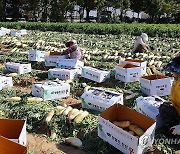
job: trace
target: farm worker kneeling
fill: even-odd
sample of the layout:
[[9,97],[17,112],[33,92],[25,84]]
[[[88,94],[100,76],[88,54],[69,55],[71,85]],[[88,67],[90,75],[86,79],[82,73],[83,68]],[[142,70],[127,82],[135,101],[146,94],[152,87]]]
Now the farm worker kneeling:
[[82,60],[83,57],[82,50],[79,48],[76,40],[73,40],[66,42],[65,45],[67,48],[67,49],[63,51],[62,55],[69,55],[70,53],[70,59],[73,59]]
[[137,52],[141,53],[145,50],[146,51],[151,48],[147,45],[148,39],[148,35],[146,33],[142,33],[141,36],[138,37],[134,45],[133,52],[134,53],[139,53]]
[[170,63],[165,66],[164,65],[164,70],[169,71],[167,72],[172,72],[175,79],[172,86],[170,98],[171,98],[171,103],[167,102],[164,102],[159,108],[160,115],[162,119],[164,126],[171,130],[174,135],[180,135],[180,56],[179,56],[175,58]]

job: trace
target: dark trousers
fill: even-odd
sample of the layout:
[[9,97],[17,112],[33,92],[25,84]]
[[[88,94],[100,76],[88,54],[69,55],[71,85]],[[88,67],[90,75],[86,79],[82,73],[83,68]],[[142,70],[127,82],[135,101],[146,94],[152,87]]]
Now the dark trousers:
[[161,106],[160,104],[159,111],[160,115],[164,126],[168,128],[170,128],[174,126],[179,124],[180,122],[180,117],[178,113],[174,107],[168,102],[164,102]]

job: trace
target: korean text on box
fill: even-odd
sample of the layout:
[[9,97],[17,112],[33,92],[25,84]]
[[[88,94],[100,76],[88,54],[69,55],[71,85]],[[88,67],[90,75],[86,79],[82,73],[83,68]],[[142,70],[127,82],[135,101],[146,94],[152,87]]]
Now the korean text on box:
[[6,66],[7,71],[16,73],[21,74],[23,74],[31,72],[31,64],[17,63],[12,62],[8,62],[7,61]]
[[34,83],[32,86],[32,95],[36,97],[40,97],[44,99],[45,100],[50,100],[62,98],[67,97],[70,95],[70,85],[67,83],[65,83],[61,81],[46,81],[48,82]]
[[116,79],[121,81],[124,82],[135,82],[140,80],[141,72],[141,68],[140,66],[136,66],[131,64],[120,64],[116,66],[115,67],[115,77]]
[[153,95],[162,96],[169,95],[171,90],[171,86],[172,84],[171,79],[172,78],[161,75],[152,75],[150,76],[144,76],[140,78],[140,82],[141,90],[144,94],[151,96]]
[[4,88],[10,87],[14,86],[13,85],[12,77],[8,77],[3,75],[0,75],[0,90]]
[[71,80],[78,77],[78,72],[77,74],[78,70],[76,69],[71,68],[73,69],[66,69],[56,68],[52,68],[54,69],[49,69],[48,72],[48,78],[51,79],[55,79],[57,78],[63,80]]
[[146,74],[147,61],[140,60],[134,59],[124,59],[126,60],[122,61],[120,59],[119,64],[130,64],[138,66],[142,67],[141,68],[141,74],[142,76]]
[[[135,111],[120,104],[115,104],[100,114],[98,118],[98,136],[113,146],[118,149],[125,154],[141,154],[145,152],[152,145],[154,140],[156,123],[155,120],[152,119],[146,116]],[[144,134],[138,137],[131,134],[125,130],[113,124],[114,121],[125,121],[127,120],[143,129],[144,130]]]
[[46,53],[45,51],[35,50],[30,50],[28,56],[28,61],[35,61],[39,62],[44,61],[44,57]]
[[108,108],[114,104],[118,103],[123,104],[123,94],[111,91],[93,87],[94,88],[92,88],[88,91],[83,93],[82,97],[81,95],[82,101],[82,107],[85,108],[93,110],[100,112],[101,112]]
[[104,70],[91,67],[87,66],[84,66],[82,69],[82,77],[95,81],[99,83],[103,82],[107,79],[110,78],[110,71],[104,71]]

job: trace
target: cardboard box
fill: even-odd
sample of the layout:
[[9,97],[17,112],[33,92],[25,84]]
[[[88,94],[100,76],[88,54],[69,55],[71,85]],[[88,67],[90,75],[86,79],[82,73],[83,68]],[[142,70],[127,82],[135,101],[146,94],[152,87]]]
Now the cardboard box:
[[19,74],[23,74],[31,72],[31,64],[20,63],[8,62],[7,61],[6,66],[7,71],[17,73]]
[[1,26],[0,32],[0,36],[3,36],[7,34],[10,34],[10,29],[9,29],[2,27]]
[[1,136],[0,137],[0,154],[27,154],[27,147],[21,145],[11,141]]
[[48,78],[51,79],[55,79],[57,78],[63,80],[71,80],[78,77],[77,69],[72,69],[74,68],[70,69],[67,69],[55,68],[53,69],[49,69],[48,72]]
[[27,141],[26,140],[26,121],[24,120],[7,119],[6,119],[0,119],[0,136],[2,136],[12,141],[20,144],[25,146]]
[[123,104],[123,94],[115,92],[93,87],[94,88],[92,88],[88,91],[83,93],[81,97],[82,99],[82,107],[85,108],[93,110],[100,112],[101,112],[113,105],[113,104],[118,103]]
[[22,35],[20,36],[24,35],[27,35],[27,30],[25,29],[20,30],[16,31]]
[[142,67],[141,68],[141,74],[142,76],[146,74],[147,61],[140,60],[134,59],[125,59],[125,61],[121,61],[120,59],[119,64],[130,64],[138,66]]
[[35,50],[30,50],[28,56],[28,60],[31,61],[35,61],[39,62],[44,61],[44,57],[46,53],[45,51]]
[[[125,154],[141,154],[145,152],[148,148],[150,146],[153,144],[155,132],[156,122],[152,119],[131,109],[124,106],[120,104],[115,104],[100,114],[98,118],[98,136]],[[145,132],[142,136],[138,137],[132,135],[128,132],[117,126],[112,123],[115,121],[125,121],[127,120],[143,129]]]
[[136,66],[131,64],[117,64],[119,65],[115,66],[115,77],[116,79],[121,81],[124,82],[133,82],[138,81],[140,80],[141,72],[141,68],[140,66]]
[[160,105],[164,103],[165,101],[165,100],[157,96],[155,96],[145,97],[141,96],[136,99],[136,107],[135,107],[137,112],[141,113],[155,120],[156,120],[157,124],[156,123],[156,128],[158,128],[162,127],[162,122],[161,118],[159,114],[159,109]]
[[82,68],[84,66],[84,62],[81,61],[76,59],[58,59],[56,66],[58,68],[70,69],[73,68]]
[[11,32],[10,35],[14,37],[20,37],[21,35],[21,33],[17,31],[15,32]]
[[61,81],[46,81],[48,82],[34,83],[32,86],[32,95],[36,97],[40,97],[44,99],[45,100],[50,100],[62,98],[67,97],[70,95],[70,85],[67,83],[65,83]]
[[110,71],[106,71],[99,69],[87,66],[84,66],[82,69],[82,77],[95,81],[99,83],[103,82],[107,79],[110,78]]
[[3,75],[0,75],[0,90],[4,88],[10,87],[14,86],[13,85],[12,77],[8,77]]
[[172,78],[161,75],[151,75],[149,76],[144,76],[140,78],[141,91],[145,94],[151,96],[149,95],[153,95],[162,96],[169,95],[171,91],[171,86],[172,84],[171,79]]
[[52,66],[56,67],[57,60],[60,59],[66,59],[67,57],[67,55],[60,55],[60,52],[50,52],[49,55],[45,55],[44,59],[45,57],[45,66]]

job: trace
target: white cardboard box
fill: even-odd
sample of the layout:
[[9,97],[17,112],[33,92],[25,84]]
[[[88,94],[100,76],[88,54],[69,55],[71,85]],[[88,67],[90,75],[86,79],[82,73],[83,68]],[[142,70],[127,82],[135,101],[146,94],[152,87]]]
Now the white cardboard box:
[[119,64],[130,64],[138,66],[142,67],[141,68],[141,75],[145,75],[146,73],[147,61],[140,60],[134,59],[125,59],[125,61],[121,61],[120,59]]
[[123,104],[123,94],[115,92],[93,87],[94,88],[92,88],[88,91],[83,93],[81,97],[82,99],[82,107],[85,108],[93,110],[100,112],[101,112],[113,105],[113,104],[118,103]]
[[154,95],[161,96],[169,95],[171,91],[171,86],[172,84],[171,79],[172,78],[161,75],[152,75],[148,76],[144,76],[140,78],[141,91],[145,94],[150,96]]
[[0,32],[0,36],[5,36],[6,34],[10,34],[10,29],[9,29],[2,27],[1,26]]
[[49,69],[48,72],[48,78],[51,79],[55,79],[57,78],[63,80],[71,80],[78,77],[77,69],[66,69],[56,68],[52,68],[54,69]]
[[50,100],[62,98],[67,97],[70,95],[70,85],[67,83],[65,83],[61,81],[46,81],[48,82],[34,83],[32,86],[32,95],[36,97],[40,97],[44,99],[45,100]]
[[0,75],[0,90],[4,88],[11,87],[13,86],[13,82],[12,77],[8,77],[3,75]]
[[103,82],[107,79],[110,78],[110,71],[106,71],[99,69],[87,66],[84,66],[82,69],[82,77],[95,81],[99,83]]
[[35,61],[39,62],[44,61],[44,57],[46,53],[45,51],[35,50],[30,50],[28,56],[28,60],[31,61]]
[[141,72],[141,68],[140,66],[136,66],[131,64],[120,64],[116,66],[115,67],[115,77],[116,79],[121,81],[124,82],[135,82],[140,80]]
[[60,59],[66,59],[67,57],[67,55],[60,55],[60,52],[50,52],[50,54],[49,55],[45,55],[44,59],[45,57],[45,66],[51,66],[56,67],[57,60]]
[[156,123],[156,128],[158,128],[162,127],[162,122],[161,118],[159,114],[159,109],[160,105],[164,103],[165,101],[165,100],[157,96],[153,96],[145,97],[141,96],[136,99],[136,111],[141,113],[155,120],[156,120],[157,124]]
[[9,140],[6,138],[2,136],[0,136],[0,147],[1,151],[0,149],[1,154],[27,154],[27,147],[25,146],[23,146],[10,140]]
[[0,136],[2,136],[12,141],[20,144],[24,146],[26,146],[27,141],[26,136],[26,121],[24,120],[8,119],[0,119]]
[[[155,133],[156,122],[152,119],[146,116],[135,111],[120,104],[115,104],[100,114],[98,118],[98,136],[113,146],[118,149],[125,154],[141,154],[145,152],[148,148],[150,146],[153,144]],[[142,136],[138,137],[132,135],[128,132],[117,126],[112,123],[115,121],[125,121],[127,120],[143,129],[145,132]]]
[[12,31],[10,34],[11,36],[16,37],[20,37],[21,35],[21,33],[17,31],[16,32]]
[[73,68],[82,68],[84,66],[84,62],[81,61],[76,59],[58,59],[56,66],[58,68],[70,69]]
[[24,35],[27,35],[27,30],[25,29],[20,30],[16,31],[22,35],[20,36]]
[[31,72],[31,64],[16,63],[12,62],[7,62],[6,65],[6,69],[11,72],[22,74],[28,73]]

